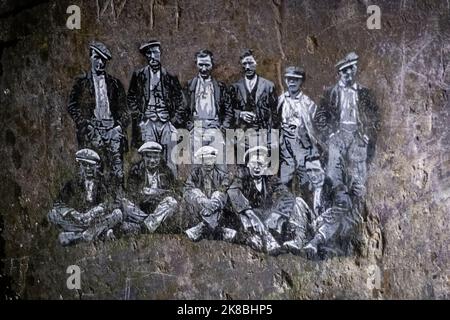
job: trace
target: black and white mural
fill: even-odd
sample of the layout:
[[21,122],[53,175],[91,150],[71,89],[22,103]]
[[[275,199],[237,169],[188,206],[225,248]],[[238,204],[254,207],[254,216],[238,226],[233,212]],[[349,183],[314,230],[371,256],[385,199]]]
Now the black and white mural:
[[[277,98],[274,82],[264,78],[257,72],[257,58],[251,49],[244,49],[239,59],[243,74],[241,79],[231,84],[223,83],[211,75],[215,64],[213,52],[204,48],[195,53],[194,61],[199,73],[183,87],[177,77],[161,66],[161,42],[153,39],[142,44],[138,49],[149,64],[133,72],[127,94],[120,81],[107,72],[107,65],[114,55],[103,42],[95,41],[89,44],[90,72],[76,78],[69,99],[67,109],[75,124],[79,148],[74,159],[80,167],[79,175],[65,185],[48,216],[49,221],[60,229],[59,242],[64,245],[95,241],[112,241],[118,237],[137,236],[142,233],[181,233],[193,241],[225,241],[247,246],[274,256],[289,253],[315,259],[355,254],[371,245],[374,252],[382,249],[377,219],[367,217],[365,207],[367,168],[376,151],[375,147],[380,121],[376,99],[372,92],[357,81],[359,56],[351,51],[335,64],[334,71],[338,76],[338,82],[327,89],[318,104],[303,92],[302,87],[307,79],[307,66],[287,65],[283,74],[284,87]],[[137,162],[124,165],[124,154],[130,151],[139,155]],[[188,177],[182,178],[178,173],[180,165],[188,167]],[[126,135],[131,123],[131,137]]]

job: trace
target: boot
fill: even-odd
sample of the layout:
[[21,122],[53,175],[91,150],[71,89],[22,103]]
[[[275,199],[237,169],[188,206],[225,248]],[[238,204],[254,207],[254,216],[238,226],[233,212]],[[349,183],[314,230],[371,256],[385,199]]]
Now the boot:
[[237,233],[237,231],[233,229],[229,228],[222,228],[222,239],[225,241],[229,242],[233,242],[234,239]]
[[313,256],[317,254],[319,245],[323,243],[324,242],[324,238],[322,234],[318,233],[310,242],[303,247],[303,250],[309,255],[313,255]]
[[185,231],[185,232],[189,238],[190,239],[195,242],[200,240],[203,234],[203,229],[205,226],[204,222],[202,222],[197,225]]
[[77,243],[78,242],[82,239],[82,235],[80,233],[72,232],[61,232],[58,237],[61,245],[65,246]]

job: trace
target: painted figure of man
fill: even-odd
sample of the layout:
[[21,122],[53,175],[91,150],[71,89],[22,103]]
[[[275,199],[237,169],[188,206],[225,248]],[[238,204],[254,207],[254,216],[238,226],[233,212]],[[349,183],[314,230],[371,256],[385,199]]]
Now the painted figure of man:
[[286,186],[282,184],[276,175],[268,175],[267,171],[269,165],[268,149],[262,146],[258,146],[248,150],[245,155],[246,167],[242,167],[233,182],[228,191],[229,198],[234,212],[238,215],[242,224],[245,241],[253,248],[273,254],[279,253],[281,249],[281,243],[288,247],[295,245],[300,248],[305,243],[307,227],[307,218],[304,210],[298,206],[304,206],[288,190]]
[[59,235],[59,240],[62,245],[67,245],[82,242],[89,242],[104,236],[109,239],[114,238],[113,228],[122,222],[122,213],[111,194],[107,191],[100,171],[101,167],[99,155],[94,151],[90,149],[80,149],[76,154],[76,160],[79,164],[79,175],[75,178],[66,183],[52,209],[48,214],[48,218],[50,222],[58,226],[62,231]]
[[227,200],[227,195],[226,193],[230,183],[228,175],[221,167],[216,164],[218,150],[211,146],[203,146],[195,153],[195,157],[200,158],[201,164],[193,169],[186,182],[185,187],[185,199],[190,208],[190,212],[202,220],[196,225],[186,230],[186,233],[191,240],[196,241],[205,238],[232,241],[236,235],[236,231],[230,228],[223,227],[224,215],[224,211]]
[[[252,50],[245,50],[240,57],[241,65],[245,76],[231,86],[232,101],[235,113],[235,124],[236,128],[246,131],[250,129],[254,130],[251,144],[242,141],[238,141],[239,144],[245,144],[246,149],[253,147],[257,144],[269,147],[272,142],[270,138],[270,129],[279,127],[279,123],[276,110],[277,104],[277,99],[274,84],[270,81],[258,75],[256,72],[257,63],[253,54]],[[260,130],[266,130],[266,134],[261,134]]]
[[[219,142],[214,144],[215,147],[223,147],[223,141],[214,135],[209,135],[204,130],[215,129],[215,134],[221,134],[221,131],[231,128],[233,124],[234,113],[231,102],[229,91],[225,84],[212,77],[211,73],[214,66],[214,60],[213,53],[208,50],[200,50],[195,55],[198,71],[198,75],[188,82],[186,93],[186,101],[185,110],[181,111],[182,117],[185,122],[184,127],[191,131],[193,138],[192,142],[195,150],[197,150],[204,145],[209,145],[214,141]],[[200,127],[194,130],[194,123]]]
[[308,156],[305,160],[305,175],[307,182],[301,187],[301,197],[296,197],[297,205],[297,209],[301,211],[302,216],[306,217],[307,221],[306,236],[304,239],[303,243],[295,243],[293,242],[285,244],[286,247],[295,253],[300,252],[305,244],[306,239],[310,240],[319,233],[319,228],[322,224],[326,211],[332,207],[333,197],[332,181],[326,176],[321,164],[318,156]]
[[314,237],[303,248],[308,255],[316,255],[321,247],[326,246],[325,253],[330,253],[340,255],[346,253],[346,249],[351,245],[351,237],[354,230],[359,222],[359,218],[354,216],[357,212],[353,210],[352,199],[345,188],[337,187],[334,191],[332,206],[329,208],[316,218],[312,225],[315,232]]
[[149,141],[143,144],[138,151],[142,158],[139,162],[132,166],[128,179],[127,188],[128,199],[126,198],[122,199],[124,218],[122,229],[125,233],[137,234],[143,231],[153,232],[157,230],[160,225],[172,217],[178,208],[178,202],[175,197],[176,191],[176,186],[175,179],[171,171],[166,165],[162,156],[163,148],[158,142]]
[[278,113],[281,117],[280,154],[281,158],[280,171],[280,175],[282,183],[289,185],[296,173],[298,180],[298,184],[305,184],[307,180],[305,173],[305,161],[306,157],[319,156],[319,147],[313,120],[316,112],[317,106],[301,89],[306,77],[305,71],[301,68],[292,66],[286,68],[284,75],[287,91],[280,96],[278,100]]
[[[339,82],[333,87],[326,91],[316,114],[316,125],[321,133],[322,139],[329,147],[328,156],[327,174],[332,180],[334,186],[345,185],[351,188],[351,184],[356,183],[365,185],[367,174],[367,164],[373,158],[379,126],[378,108],[374,96],[370,90],[362,86],[355,81],[359,56],[352,52],[336,64],[340,78]],[[352,177],[353,181],[345,181],[345,176]]]
[[180,117],[179,110],[183,109],[184,100],[181,86],[177,77],[169,73],[166,69],[161,66],[161,47],[160,42],[153,40],[143,44],[140,48],[140,52],[145,56],[148,62],[147,66],[137,70],[133,74],[131,79],[127,97],[128,103],[132,113],[132,145],[137,149],[143,142],[152,141],[157,142],[163,146],[163,150],[166,163],[175,174],[176,168],[173,162],[170,158],[171,151],[176,142],[171,139],[172,134],[177,132],[175,127],[179,126],[184,122]]
[[68,109],[69,113],[76,125],[79,148],[90,148],[97,151],[101,156],[111,179],[109,182],[122,186],[124,182],[123,163],[123,153],[127,150],[126,129],[129,123],[129,114],[127,106],[125,89],[119,80],[106,73],[106,64],[112,57],[108,48],[102,42],[91,42],[90,49],[91,70],[87,73],[76,78],[74,85],[70,94]]

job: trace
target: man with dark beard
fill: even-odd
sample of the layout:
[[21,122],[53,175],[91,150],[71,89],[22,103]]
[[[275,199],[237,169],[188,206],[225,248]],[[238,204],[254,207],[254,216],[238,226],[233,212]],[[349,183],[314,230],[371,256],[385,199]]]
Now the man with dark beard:
[[90,149],[81,149],[76,154],[76,160],[79,164],[79,175],[75,178],[66,183],[52,209],[48,214],[49,221],[62,229],[62,231],[59,235],[59,240],[62,245],[67,245],[82,242],[89,242],[99,238],[103,235],[110,239],[114,238],[113,229],[116,226],[122,221],[122,213],[112,194],[108,192],[104,184],[100,170],[100,157],[96,152]]

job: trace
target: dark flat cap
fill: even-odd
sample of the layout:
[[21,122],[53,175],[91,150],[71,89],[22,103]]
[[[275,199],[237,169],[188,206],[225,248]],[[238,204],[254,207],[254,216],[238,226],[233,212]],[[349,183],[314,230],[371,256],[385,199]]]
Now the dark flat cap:
[[351,52],[345,56],[345,58],[341,60],[335,65],[338,70],[339,71],[343,70],[343,69],[355,64],[358,62],[359,57],[355,52]]
[[244,59],[246,57],[250,56],[254,56],[253,50],[251,49],[245,49],[241,52],[240,59],[240,60]]
[[161,44],[158,40],[151,40],[149,41],[144,43],[139,47],[139,51],[142,53],[145,53],[149,47],[158,46],[159,46],[160,48]]
[[147,142],[145,142],[138,150],[139,153],[152,152],[161,153],[163,149],[163,148],[159,143],[151,141]]
[[104,58],[108,60],[110,60],[112,57],[111,53],[104,43],[102,43],[97,41],[93,41],[90,45],[90,49],[94,50],[96,52]]
[[99,163],[100,162],[100,158],[98,154],[98,153],[91,149],[85,148],[86,149],[82,149],[76,152],[76,160],[79,161],[87,162],[93,164]]
[[305,78],[305,72],[303,68],[294,66],[290,66],[285,69],[284,77],[300,78]]

